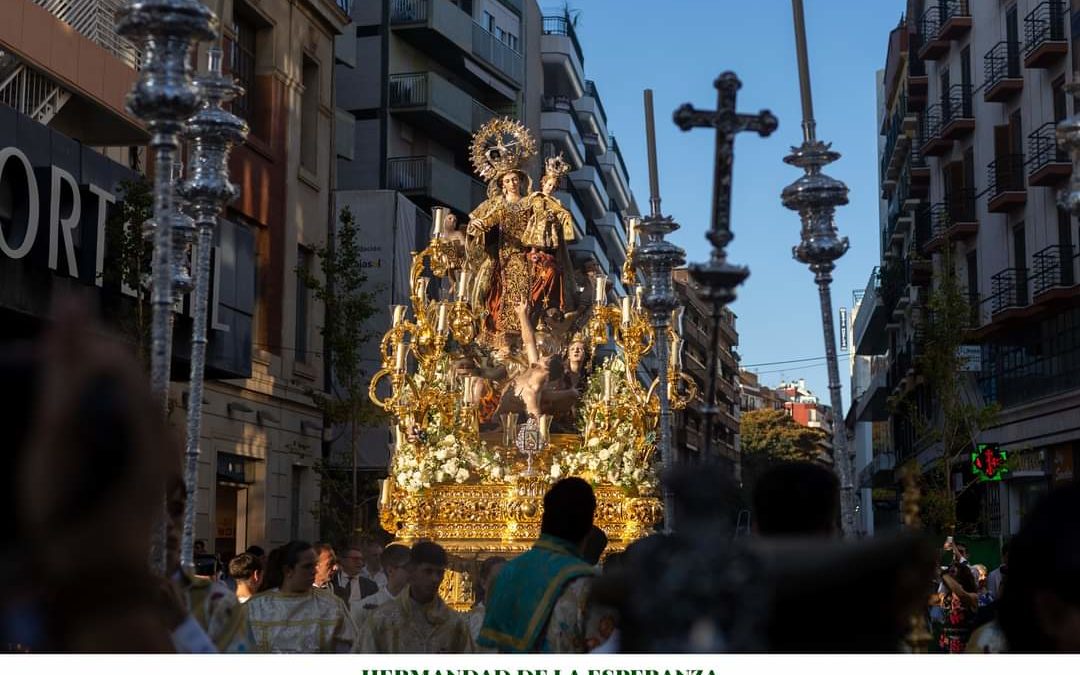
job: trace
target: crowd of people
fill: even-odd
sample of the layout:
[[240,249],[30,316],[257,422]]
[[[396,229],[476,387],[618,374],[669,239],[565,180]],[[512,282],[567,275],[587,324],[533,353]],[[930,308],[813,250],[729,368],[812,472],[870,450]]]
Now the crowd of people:
[[[759,478],[754,491],[752,535],[736,538],[728,500],[735,490],[719,467],[699,465],[677,469],[664,477],[674,496],[675,529],[636,540],[625,551],[609,552],[607,538],[594,521],[597,500],[589,483],[575,476],[558,480],[544,495],[539,537],[528,551],[509,559],[489,556],[474,567],[475,606],[465,613],[449,608],[437,592],[452,561],[437,541],[394,543],[383,533],[341,543],[291,541],[268,552],[254,545],[208,576],[179,562],[185,492],[179,450],[139,372],[121,348],[100,335],[77,309],[68,311],[43,343],[0,350],[0,376],[6,382],[0,414],[12,434],[12,470],[5,474],[4,556],[0,562],[0,641],[7,651],[57,652],[396,653],[539,652],[884,652],[918,648],[918,628],[933,629],[942,651],[1080,652],[1080,483],[1055,489],[1030,513],[993,571],[968,559],[965,546],[948,538],[943,549],[914,533],[853,541],[838,537],[839,486],[834,473],[816,464],[794,463],[773,467]],[[146,563],[161,509],[158,485],[165,486],[167,523],[165,576],[155,575]],[[171,443],[177,452],[145,452]]]

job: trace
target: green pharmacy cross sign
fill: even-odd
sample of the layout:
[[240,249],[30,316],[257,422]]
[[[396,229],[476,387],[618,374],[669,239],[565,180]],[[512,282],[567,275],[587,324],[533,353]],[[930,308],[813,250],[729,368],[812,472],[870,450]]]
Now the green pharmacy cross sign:
[[1007,460],[1007,453],[995,443],[981,443],[976,446],[976,451],[971,453],[971,465],[972,471],[979,481],[1001,481],[1003,474],[1008,473]]

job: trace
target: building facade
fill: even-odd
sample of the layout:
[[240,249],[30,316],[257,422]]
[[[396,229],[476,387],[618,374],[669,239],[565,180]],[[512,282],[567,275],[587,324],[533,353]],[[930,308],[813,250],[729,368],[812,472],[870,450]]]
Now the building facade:
[[[701,299],[696,283],[690,278],[687,268],[679,268],[673,271],[676,294],[683,306],[682,335],[684,342],[682,358],[683,371],[692,377],[698,389],[697,396],[685,409],[674,413],[673,430],[673,443],[676,461],[688,463],[709,462],[718,463],[727,468],[736,481],[741,480],[741,459],[739,441],[740,400],[737,385],[739,370],[735,349],[738,344],[735,314],[725,307],[721,311],[719,335],[715,332],[713,310],[709,303]],[[719,412],[713,420],[711,453],[706,455],[706,419],[702,411],[708,400],[710,353],[718,348],[715,378],[715,403]]]
[[[882,262],[869,281],[853,326],[856,352],[869,361],[868,383],[856,405],[858,421],[887,425],[881,434],[873,425],[874,453],[861,475],[865,487],[894,485],[893,467],[912,458],[925,467],[940,455],[940,449],[905,416],[890,411],[886,398],[903,395],[915,405],[920,417],[936,419],[936,399],[920,375],[927,325],[934,320],[927,303],[943,275],[952,275],[965,290],[970,310],[964,339],[962,372],[955,374],[964,400],[977,407],[994,404],[1001,408],[992,426],[971,430],[979,442],[997,442],[1013,454],[1016,468],[1002,484],[969,490],[960,502],[961,517],[982,534],[996,536],[1014,532],[1035,500],[1055,483],[1070,480],[1080,438],[1080,320],[1076,220],[1056,205],[1057,192],[1072,173],[1068,158],[1057,150],[1053,126],[1074,110],[1064,88],[1076,67],[1077,2],[1057,0],[990,3],[955,0],[909,1],[906,18],[890,35],[881,91]],[[959,462],[953,468],[956,486],[970,479],[969,470]]]
[[[318,334],[322,310],[296,281],[295,267],[305,264],[305,251],[327,240],[333,145],[333,38],[346,24],[346,11],[333,0],[227,0],[208,4],[223,15],[225,66],[247,90],[232,109],[251,124],[251,137],[231,156],[231,178],[241,189],[241,197],[227,208],[215,236],[207,373],[196,511],[196,537],[207,541],[208,550],[228,556],[252,544],[271,546],[317,534],[313,510],[319,496],[314,466],[320,452],[322,417],[307,392],[324,388]],[[139,180],[145,170],[146,129],[124,109],[124,98],[137,77],[138,49],[115,34],[113,17],[121,0],[88,0],[82,4],[47,0],[12,0],[5,5],[0,37],[0,130],[4,159],[0,173],[8,197],[0,213],[6,232],[34,232],[33,219],[44,213],[56,222],[35,231],[64,234],[63,255],[51,256],[44,236],[13,246],[5,240],[3,308],[7,336],[35,334],[53,293],[76,284],[94,289],[107,317],[117,319],[131,313],[131,295],[109,276],[113,250],[104,225],[125,195],[124,181]],[[187,406],[191,320],[186,297],[177,312],[169,422],[182,430]],[[42,169],[55,175],[39,190],[41,182]],[[205,68],[205,44],[196,61]]]

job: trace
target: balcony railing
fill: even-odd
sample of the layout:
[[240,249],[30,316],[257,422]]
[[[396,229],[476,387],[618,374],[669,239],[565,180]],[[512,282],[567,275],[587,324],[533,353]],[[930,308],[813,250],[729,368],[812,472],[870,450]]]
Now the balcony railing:
[[422,106],[427,104],[429,99],[428,92],[428,73],[410,73],[408,74],[396,74],[390,76],[388,86],[390,107],[399,107]]
[[946,126],[961,119],[969,119],[973,117],[972,98],[972,88],[970,84],[953,84],[942,98],[941,104],[942,108],[942,125]]
[[991,286],[992,294],[990,300],[992,313],[996,314],[1007,309],[1027,306],[1029,302],[1028,297],[1028,271],[1026,267],[1004,269],[991,277]]
[[1034,254],[1033,261],[1032,285],[1035,297],[1055,287],[1066,287],[1074,285],[1076,280],[1074,266],[1074,246],[1062,244],[1050,246]]
[[[126,4],[128,0],[31,0],[37,5],[42,7],[85,37],[95,42],[134,69],[139,69],[141,62],[141,52],[137,47],[116,32],[115,13]],[[11,20],[9,16],[4,21]]]
[[393,24],[406,23],[422,23],[428,21],[429,9],[429,0],[391,0],[390,7],[390,21]]
[[997,158],[989,163],[987,167],[987,177],[990,200],[1006,192],[1021,192],[1025,190],[1025,169],[1024,154],[1009,154]]
[[614,153],[618,160],[619,164],[622,168],[623,174],[629,182],[629,174],[622,154],[615,137],[613,135],[609,135],[609,144],[608,153]]
[[584,59],[582,50],[573,23],[568,17],[562,16],[544,16],[542,20],[542,26],[543,34],[548,35],[561,35],[569,38],[580,63],[584,66]]
[[1058,146],[1056,138],[1056,122],[1047,122],[1028,135],[1028,153],[1029,159],[1028,172],[1032,177],[1032,184],[1042,185],[1046,183],[1042,180],[1043,174],[1053,171],[1051,165],[1059,165],[1060,170],[1055,172],[1066,178],[1071,172],[1071,164],[1067,153]]
[[1000,41],[984,55],[984,99],[990,101],[998,101],[1022,88],[1023,80],[1020,64],[1020,46],[1018,42]]
[[523,79],[523,59],[522,55],[500,40],[478,23],[473,23],[472,53],[490,64],[519,84]]
[[601,118],[603,121],[606,128],[608,121],[600,96],[597,91],[595,82],[591,80],[585,80],[585,92],[587,96],[591,96],[596,102],[597,108]]
[[922,42],[922,36],[916,32],[909,35],[908,64],[908,73],[909,77],[925,77],[927,73],[924,60],[919,56],[919,52]]
[[1025,47],[1025,58],[1029,57],[1038,50],[1049,42],[1062,42],[1066,41],[1065,20],[1065,3],[1061,0],[1047,0],[1040,3],[1024,17]]
[[942,7],[939,5],[930,5],[924,12],[920,18],[919,23],[920,47],[927,42],[936,39],[940,30],[943,21],[942,16]]

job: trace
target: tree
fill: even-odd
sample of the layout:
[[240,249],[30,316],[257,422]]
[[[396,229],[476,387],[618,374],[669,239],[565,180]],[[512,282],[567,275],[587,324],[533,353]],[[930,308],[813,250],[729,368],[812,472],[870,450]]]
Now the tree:
[[760,409],[743,412],[740,419],[740,447],[742,458],[743,484],[752,488],[759,476],[773,464],[789,461],[807,461],[828,463],[830,458],[824,444],[828,442],[828,435],[820,429],[806,427],[799,424],[783,410]]
[[933,287],[928,298],[921,323],[923,337],[915,361],[915,371],[930,394],[930,405],[918,406],[914,388],[892,400],[893,410],[908,420],[921,444],[939,444],[940,452],[920,478],[921,501],[920,508],[926,529],[941,534],[955,534],[957,526],[957,500],[976,483],[972,480],[954,492],[951,481],[955,465],[970,455],[981,430],[993,425],[998,413],[997,405],[981,405],[965,395],[965,379],[962,374],[960,349],[968,330],[973,326],[973,309],[967,294],[958,281],[950,248],[946,247],[933,276]]
[[117,323],[118,327],[134,341],[139,359],[145,364],[149,364],[150,294],[150,274],[152,258],[152,243],[144,236],[143,224],[153,217],[153,195],[151,183],[144,176],[133,180],[123,181],[117,189],[119,198],[116,208],[112,209],[106,222],[105,231],[107,245],[102,274],[103,281],[111,286],[129,289],[134,293],[134,305],[130,312],[123,309]]
[[[365,327],[377,311],[373,294],[368,288],[359,248],[360,232],[348,207],[341,209],[337,233],[327,244],[313,249],[322,274],[316,275],[299,266],[295,272],[325,309],[324,325],[320,327],[324,354],[332,378],[323,392],[308,388],[307,393],[322,412],[327,423],[343,426],[349,442],[351,466],[341,464],[326,450],[317,468],[320,478],[320,507],[319,519],[322,538],[335,541],[347,538],[358,526],[358,492],[357,461],[360,428],[380,423],[382,415],[368,397],[368,375],[362,367],[362,349],[374,333]],[[346,509],[342,503],[351,473],[351,498]],[[341,513],[350,513],[349,523],[343,523]]]

